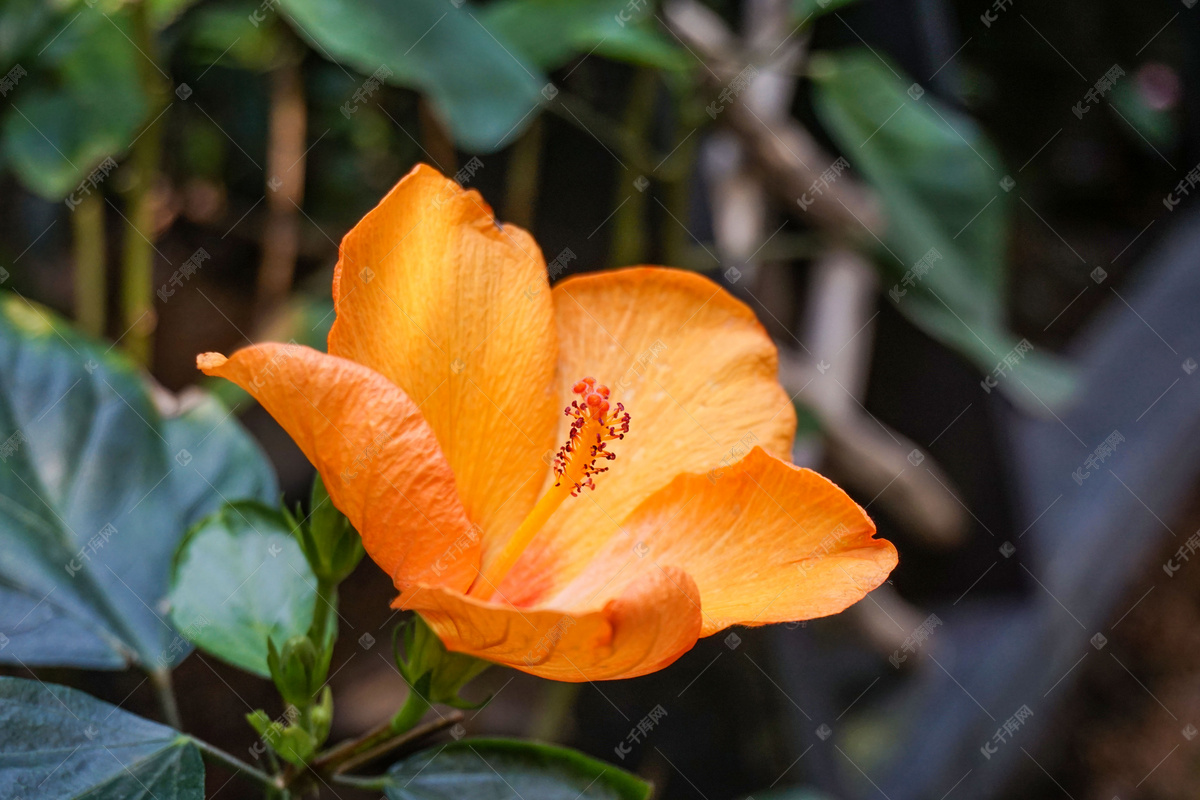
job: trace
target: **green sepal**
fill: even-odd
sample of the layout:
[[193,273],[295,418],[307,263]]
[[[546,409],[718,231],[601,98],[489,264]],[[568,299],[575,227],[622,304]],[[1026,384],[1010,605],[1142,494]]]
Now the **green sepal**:
[[335,585],[350,575],[357,566],[365,553],[360,536],[347,519],[332,503],[319,472],[314,478],[310,499],[310,513],[306,520],[298,508],[294,515],[285,509],[294,534],[313,570],[319,579]]
[[490,697],[479,703],[472,703],[460,697],[459,692],[468,683],[489,667],[490,663],[469,655],[449,651],[420,615],[415,615],[397,628],[393,636],[393,649],[398,670],[412,688],[431,703],[438,703],[466,710],[478,708],[490,701]]
[[317,648],[308,636],[294,636],[285,641],[282,648],[277,648],[273,640],[268,640],[268,666],[272,679],[285,702],[300,708],[308,707],[325,682],[332,654],[331,648]]

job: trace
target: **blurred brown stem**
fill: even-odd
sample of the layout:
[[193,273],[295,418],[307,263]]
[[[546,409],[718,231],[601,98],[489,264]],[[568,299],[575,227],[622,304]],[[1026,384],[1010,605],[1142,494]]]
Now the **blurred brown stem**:
[[[859,237],[864,233],[879,234],[885,225],[880,205],[870,189],[844,173],[833,183],[828,183],[819,197],[805,209],[797,202],[835,161],[802,124],[791,118],[764,120],[742,97],[724,104],[719,111],[721,118],[739,137],[763,174],[771,177],[765,184],[794,217],[832,228],[848,236]],[[739,55],[737,40],[719,16],[697,0],[670,0],[664,7],[664,15],[674,33],[704,60],[706,68],[700,72],[712,91],[720,91],[743,70],[746,61]]]
[[528,230],[532,228],[535,217],[540,175],[540,167],[544,130],[542,118],[537,116],[527,130],[513,145],[508,165],[505,205],[506,221]]
[[81,329],[90,335],[98,337],[105,333],[107,307],[105,205],[98,190],[86,196],[74,209],[71,216],[73,236],[74,266],[74,309],[76,322]]
[[299,224],[298,212],[303,201],[306,161],[307,116],[302,72],[298,61],[289,59],[270,73],[270,110],[267,155],[267,175],[266,192],[268,215],[262,238],[262,258],[258,275],[256,305],[256,319],[263,324],[282,306],[292,286],[298,252]]

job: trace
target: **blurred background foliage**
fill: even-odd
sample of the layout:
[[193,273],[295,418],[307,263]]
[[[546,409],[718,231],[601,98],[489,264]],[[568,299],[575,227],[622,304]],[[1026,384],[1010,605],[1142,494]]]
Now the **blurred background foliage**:
[[[328,290],[339,238],[416,162],[426,161],[481,192],[502,218],[532,229],[550,262],[569,252],[567,272],[638,263],[663,263],[704,272],[747,301],[779,342],[801,413],[799,461],[824,465],[866,504],[916,442],[930,442],[953,413],[910,388],[966,376],[986,379],[1022,339],[1033,343],[1015,380],[1000,381],[998,392],[1027,414],[1053,416],[1074,403],[1075,371],[1057,351],[1101,304],[1103,293],[1085,290],[1094,264],[1116,282],[1152,239],[1139,237],[1196,145],[1186,134],[1200,95],[1183,81],[1195,58],[1192,17],[1154,31],[1179,5],[1069,2],[980,22],[991,3],[875,0],[721,0],[664,7],[650,0],[9,0],[0,7],[0,66],[12,81],[0,103],[0,259],[7,286],[69,315],[86,333],[109,337],[171,390],[195,384],[194,354],[271,338],[322,346],[334,313]],[[880,527],[907,552],[894,589],[909,603],[953,598],[979,573],[972,526],[1011,526],[1007,485],[998,469],[989,393],[928,463],[967,500],[971,517],[917,480],[906,503],[885,501]],[[501,724],[604,753],[622,725],[580,729],[598,698],[521,680],[517,693],[538,696],[533,720],[518,704],[497,703]],[[740,755],[740,766],[713,780],[717,797],[750,792],[778,776],[787,724],[748,717],[746,742],[714,737]],[[311,474],[306,461],[243,393],[224,382],[211,386],[257,432],[293,499]],[[828,357],[856,363],[840,398],[804,395],[805,381]],[[871,329],[848,355],[813,344],[831,315]],[[371,576],[357,588],[364,631],[386,623],[386,582]],[[1077,120],[1070,110],[1115,61],[1128,75],[1089,116]],[[841,154],[851,165],[807,210],[796,199]],[[665,797],[690,797],[686,784],[651,752],[641,769],[666,785]],[[1024,36],[1019,47],[1001,30],[1035,26],[1071,56]],[[757,682],[736,693],[751,706],[770,707],[779,699]],[[999,596],[1022,589],[1002,568],[981,589]],[[888,298],[932,247],[937,265]],[[635,706],[662,689],[651,679],[624,695]],[[392,677],[355,669],[346,676],[377,688]],[[747,681],[742,673],[715,669],[711,687]],[[857,753],[869,759],[875,729],[865,724]],[[848,302],[821,281],[850,277]],[[370,690],[361,688],[359,716],[371,718]],[[213,736],[245,737],[235,719]],[[691,673],[719,651],[698,648]]]

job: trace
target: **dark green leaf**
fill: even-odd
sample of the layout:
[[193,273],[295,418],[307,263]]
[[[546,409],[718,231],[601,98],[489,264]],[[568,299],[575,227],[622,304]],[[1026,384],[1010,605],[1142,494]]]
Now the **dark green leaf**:
[[9,677],[0,677],[0,796],[28,800],[60,800],[65,797],[86,800],[203,800],[204,768],[199,751],[184,734],[129,713],[72,688]]
[[223,497],[274,500],[279,490],[265,456],[224,408],[205,395],[191,394],[178,401],[163,395],[169,417],[156,405],[141,373],[115,350],[77,334],[53,314],[14,295],[0,295],[0,635],[0,663],[117,668],[136,662],[148,669],[169,667],[189,649],[164,619],[171,559],[187,527],[220,505]]
[[592,53],[624,61],[669,69],[684,69],[696,61],[655,29],[653,3],[634,11],[628,0],[499,0],[476,12],[481,23],[491,32],[532,63],[547,71],[559,68],[575,57]]
[[[1000,183],[1006,176],[999,155],[973,120],[941,103],[867,49],[852,49],[820,55],[812,65],[815,87],[814,104],[822,123],[854,167],[861,171],[882,197],[889,223],[878,260],[888,283],[896,286],[891,299],[906,316],[930,334],[964,354],[989,375],[1018,342],[1004,322],[1009,196]],[[1026,354],[1014,371],[998,384],[1013,400],[1038,413],[1067,399],[1073,383],[1069,370],[1055,359],[1036,352]],[[932,248],[938,255],[929,270],[911,286],[899,282]]]
[[137,60],[145,57],[131,44],[127,12],[107,14],[97,8],[83,7],[74,20],[66,16],[46,29],[47,38],[53,37],[29,68],[6,99],[12,103],[3,120],[3,146],[16,173],[31,190],[50,199],[60,199],[71,193],[104,159],[121,154],[132,143],[150,108],[140,85]]
[[385,793],[389,800],[456,800],[467,797],[477,800],[506,800],[517,797],[527,800],[560,800],[565,797],[580,800],[645,800],[650,796],[651,786],[626,772],[570,749],[509,739],[466,739],[417,753],[390,767]]
[[267,661],[268,639],[281,643],[306,632],[311,624],[317,582],[284,517],[276,510],[255,502],[230,503],[201,521],[188,533],[177,554],[169,597],[172,622],[197,646],[240,668],[269,678]]
[[[475,153],[496,151],[514,139],[533,116],[547,80],[482,25],[477,8],[438,0],[407,0],[402,4],[380,0],[280,0],[280,5],[298,32],[327,57],[349,65],[367,77],[386,67],[380,78],[424,92],[442,116],[457,144]],[[348,113],[361,104],[352,97],[358,86],[347,90]]]

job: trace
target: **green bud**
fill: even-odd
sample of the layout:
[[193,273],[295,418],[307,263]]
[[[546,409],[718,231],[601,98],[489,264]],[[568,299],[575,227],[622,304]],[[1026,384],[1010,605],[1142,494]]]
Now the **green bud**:
[[346,517],[334,506],[318,472],[313,481],[310,502],[310,513],[306,523],[297,522],[295,517],[291,518],[296,536],[317,578],[336,584],[348,577],[364,555],[361,539]]
[[303,766],[315,753],[319,743],[312,734],[293,723],[286,724],[271,720],[263,710],[257,710],[245,716],[247,720],[268,747],[286,761],[297,766]]
[[273,640],[268,640],[268,666],[273,680],[282,698],[288,703],[300,708],[306,708],[311,704],[314,696],[325,681],[332,653],[330,649],[319,651],[308,636],[294,636],[285,641],[281,649],[277,648]]
[[300,726],[293,725],[284,729],[274,749],[282,759],[297,766],[303,766],[312,758],[316,751],[318,745],[313,735]]
[[318,747],[328,738],[331,727],[333,715],[333,699],[330,687],[325,686],[320,693],[320,698],[310,711],[311,731]]
[[468,655],[449,651],[420,615],[415,615],[397,630],[392,642],[398,670],[415,691],[420,691],[429,703],[439,703],[462,709],[477,708],[488,700],[473,704],[459,697],[459,690],[489,667],[490,663]]

